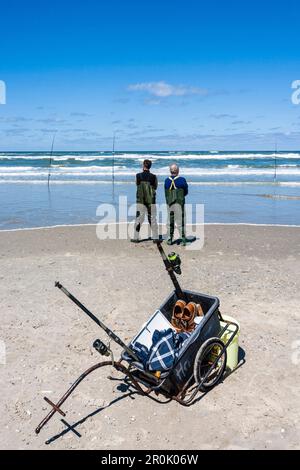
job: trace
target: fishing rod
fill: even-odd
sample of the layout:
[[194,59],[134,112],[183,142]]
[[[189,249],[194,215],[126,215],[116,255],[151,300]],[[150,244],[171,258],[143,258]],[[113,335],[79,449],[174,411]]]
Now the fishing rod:
[[274,182],[276,182],[277,178],[277,143],[276,141],[275,148],[274,164]]
[[113,199],[114,201],[114,192],[115,174],[115,167],[114,169],[115,163],[115,132],[113,135],[113,143],[112,160],[112,183]]
[[53,151],[55,138],[56,136],[56,131],[55,131],[53,136],[51,149],[49,162],[48,175],[48,180],[47,185],[48,183],[48,188],[49,190],[50,182],[50,174],[52,162]]
[[172,253],[167,256],[163,248],[162,249],[161,241],[154,241],[156,244],[165,266],[175,288],[176,296],[177,294],[178,299],[186,299],[186,295],[183,292],[174,272],[180,275],[181,273],[180,264],[181,266],[181,260],[178,254]]
[[112,331],[103,323],[90,311],[75,297],[63,286],[59,282],[55,282],[55,287],[59,288],[64,294],[68,297],[84,312],[101,328],[106,332],[108,336],[124,349],[135,361],[140,362],[136,354]]

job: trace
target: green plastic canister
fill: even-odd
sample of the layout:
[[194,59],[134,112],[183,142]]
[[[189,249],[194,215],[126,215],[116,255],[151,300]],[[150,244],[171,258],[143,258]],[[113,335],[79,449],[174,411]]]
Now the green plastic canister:
[[[227,315],[222,315],[224,320],[233,322],[238,325],[238,330],[235,336],[230,344],[227,349],[227,368],[233,371],[238,364],[239,343],[239,339],[240,327],[238,322],[233,318]],[[220,339],[226,344],[228,342],[232,334],[235,330],[235,325],[228,325],[228,327]],[[221,328],[225,327],[226,323],[221,321]]]

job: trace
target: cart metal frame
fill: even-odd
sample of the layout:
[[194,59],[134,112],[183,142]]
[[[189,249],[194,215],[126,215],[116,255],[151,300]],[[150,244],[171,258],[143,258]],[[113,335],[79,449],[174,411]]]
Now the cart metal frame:
[[[153,391],[157,397],[160,393],[167,399],[176,401],[182,405],[189,406],[194,402],[199,391],[203,389],[210,375],[224,354],[226,362],[226,351],[240,329],[237,323],[224,319],[219,311],[219,298],[186,290],[182,290],[176,277],[173,267],[163,249],[160,242],[156,242],[159,251],[175,289],[160,307],[161,312],[170,320],[171,308],[177,299],[200,301],[204,308],[204,317],[200,324],[202,328],[196,328],[180,352],[172,368],[167,372],[158,377],[151,372],[145,370],[141,367],[135,354],[131,349],[131,342],[128,346],[108,328],[77,299],[59,283],[54,284],[61,290],[107,333],[109,337],[122,346],[123,350],[121,357],[118,361],[113,360],[113,354],[110,360],[103,361],[94,365],[81,374],[61,398],[55,404],[47,397],[43,398],[52,408],[34,431],[38,434],[41,430],[56,413],[67,416],[61,407],[67,399],[83,380],[96,370],[108,366],[112,367],[123,374],[125,382],[130,384],[139,394],[149,397],[158,402],[162,401],[151,395]],[[228,329],[231,333],[226,343],[222,342],[221,350],[211,363],[202,380],[198,383],[195,378],[194,370],[197,353],[202,345],[209,339],[220,340]],[[214,386],[221,380],[226,367],[226,363],[224,369]],[[112,354],[111,350],[106,346],[106,355]],[[226,324],[222,329],[220,322]],[[124,362],[128,362],[128,366],[124,366]]]

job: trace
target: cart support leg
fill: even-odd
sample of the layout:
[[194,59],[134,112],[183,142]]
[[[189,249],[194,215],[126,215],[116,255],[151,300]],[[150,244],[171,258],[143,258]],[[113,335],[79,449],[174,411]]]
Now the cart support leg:
[[123,373],[129,377],[135,387],[141,394],[145,394],[143,390],[127,368],[119,362],[106,361],[98,363],[86,370],[71,386],[67,391],[56,404],[55,404],[45,396],[44,398],[47,403],[51,405],[52,409],[44,419],[40,423],[35,430],[36,434],[38,434],[44,426],[52,417],[57,411],[64,417],[67,415],[61,410],[61,406],[71,394],[74,390],[81,382],[85,378],[92,372],[102,367],[107,366],[113,366],[117,370]]

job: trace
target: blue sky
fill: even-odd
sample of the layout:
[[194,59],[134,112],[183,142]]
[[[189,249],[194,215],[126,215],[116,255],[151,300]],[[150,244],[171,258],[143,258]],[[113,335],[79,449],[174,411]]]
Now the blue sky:
[[53,132],[57,131],[55,147],[62,150],[97,150],[112,149],[112,134],[116,132],[116,148],[120,150],[151,150],[168,149],[207,150],[274,149],[276,141],[279,149],[300,149],[300,106],[292,103],[292,82],[300,78],[299,1],[217,1],[213,2],[168,0],[78,1],[13,1],[1,3],[0,58],[0,79],[6,83],[6,105],[0,105],[0,150],[50,150]]

